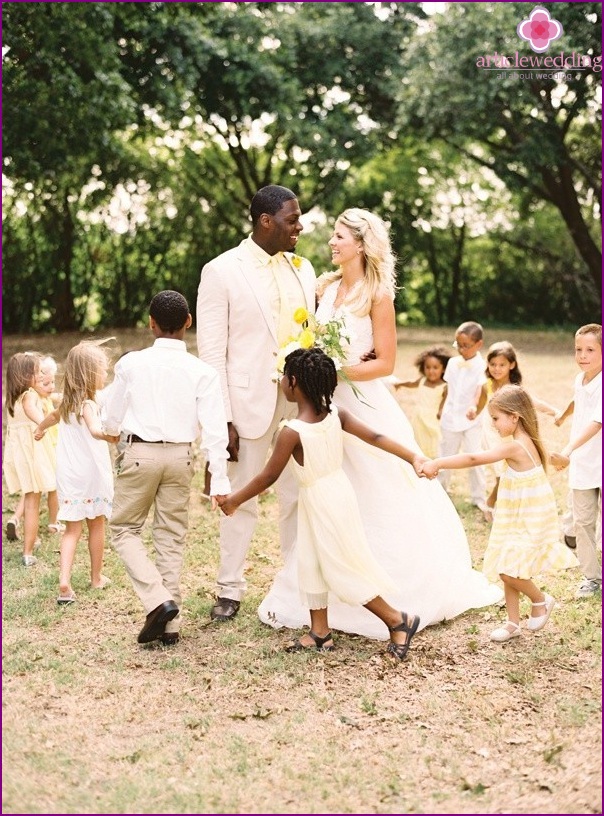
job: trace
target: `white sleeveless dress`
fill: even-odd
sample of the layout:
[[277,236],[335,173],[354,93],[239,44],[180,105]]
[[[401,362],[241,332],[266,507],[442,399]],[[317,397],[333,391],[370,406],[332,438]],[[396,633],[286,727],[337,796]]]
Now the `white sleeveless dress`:
[[[502,590],[473,569],[465,531],[451,501],[438,481],[418,478],[411,465],[348,434],[344,434],[344,469],[356,492],[366,536],[373,555],[396,585],[398,590],[384,594],[385,599],[396,608],[421,617],[421,628],[453,618],[469,609],[487,606],[503,599]],[[356,383],[363,396],[362,403],[347,384],[340,381],[334,395],[335,404],[346,409],[375,429],[418,451],[410,423],[382,379]],[[274,627],[298,628],[309,623],[309,613],[300,601],[297,576],[297,561],[295,551],[279,572],[259,608],[259,619]],[[374,346],[370,315],[358,318],[345,307],[334,308],[338,281],[325,290],[317,311],[317,320],[327,322],[335,317],[344,318],[351,340],[346,364],[353,365]],[[349,605],[329,596],[329,621],[332,628],[377,639],[387,639],[388,635],[381,621],[365,609]]]

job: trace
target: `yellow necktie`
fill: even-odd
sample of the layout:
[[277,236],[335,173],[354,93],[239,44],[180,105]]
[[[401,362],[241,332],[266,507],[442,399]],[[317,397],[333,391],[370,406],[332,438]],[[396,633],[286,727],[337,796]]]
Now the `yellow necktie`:
[[281,262],[281,252],[276,255],[271,257],[269,264],[277,286],[279,294],[279,319],[277,329],[277,335],[279,346],[283,346],[291,335],[292,315],[287,288],[283,279],[283,268]]

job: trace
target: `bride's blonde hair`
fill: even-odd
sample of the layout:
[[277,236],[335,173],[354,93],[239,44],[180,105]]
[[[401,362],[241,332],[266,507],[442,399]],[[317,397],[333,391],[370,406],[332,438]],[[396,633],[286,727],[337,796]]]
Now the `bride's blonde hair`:
[[[396,292],[396,273],[395,268],[396,258],[391,247],[388,227],[384,221],[374,214],[366,210],[358,208],[348,208],[335,220],[349,229],[355,239],[360,242],[364,258],[365,274],[361,285],[355,287],[346,303],[349,309],[358,316],[368,315],[374,302],[387,294],[393,300]],[[317,283],[317,293],[320,299],[323,292],[329,284],[341,278],[343,273],[339,270],[322,274]]]

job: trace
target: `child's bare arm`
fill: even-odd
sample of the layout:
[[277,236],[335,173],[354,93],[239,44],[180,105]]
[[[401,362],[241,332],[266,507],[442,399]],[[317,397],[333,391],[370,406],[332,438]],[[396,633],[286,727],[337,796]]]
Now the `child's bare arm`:
[[437,419],[441,420],[442,412],[443,408],[447,397],[448,387],[445,383],[444,389],[443,387],[443,392],[437,413]]
[[37,425],[42,422],[44,418],[44,414],[42,410],[39,406],[37,397],[35,396],[33,392],[27,392],[23,397],[22,402],[24,413],[29,419]]
[[380,449],[399,457],[413,466],[418,475],[422,476],[421,465],[428,459],[424,455],[416,452],[402,445],[395,440],[376,431],[346,410],[339,408],[338,412],[343,430]]
[[402,381],[394,383],[394,388],[397,389],[404,387],[407,388],[418,388],[422,378],[420,377],[413,381]]
[[559,409],[544,401],[531,395],[531,398],[533,402],[535,409],[540,412],[551,416],[556,417],[561,413]]
[[562,470],[570,464],[570,457],[573,451],[579,448],[595,436],[601,429],[601,423],[592,420],[579,435],[565,446],[560,453],[553,453],[550,457],[550,461],[557,470]]
[[486,386],[482,385],[477,387],[474,397],[473,404],[468,409],[466,413],[467,419],[471,420],[475,419],[482,410],[486,404],[487,400]]
[[515,441],[502,444],[492,449],[476,453],[460,454],[444,457],[439,457],[429,461],[423,465],[422,469],[424,474],[430,478],[434,477],[440,469],[452,469],[472,467],[489,464],[506,459],[514,459],[521,447]]
[[82,415],[89,431],[93,438],[111,443],[117,443],[119,440],[119,434],[111,435],[104,432],[99,414],[94,409],[91,404],[85,403],[83,408]]
[[569,402],[569,403],[565,409],[561,412],[556,414],[554,420],[554,424],[560,427],[567,417],[574,413],[574,399]]
[[226,498],[216,497],[217,503],[225,515],[232,515],[240,505],[257,495],[270,486],[276,481],[283,471],[296,446],[300,444],[299,434],[290,428],[284,427],[279,434],[272,454],[263,470],[246,485],[238,491],[230,494]]
[[59,409],[57,408],[48,414],[38,425],[34,432],[34,438],[39,441],[44,435],[47,430],[58,423],[60,418]]

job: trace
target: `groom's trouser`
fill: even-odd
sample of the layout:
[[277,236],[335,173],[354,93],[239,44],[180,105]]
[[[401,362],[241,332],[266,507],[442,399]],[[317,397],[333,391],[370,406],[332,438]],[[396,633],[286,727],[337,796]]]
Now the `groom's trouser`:
[[[256,525],[258,512],[258,501],[255,497],[239,507],[233,516],[222,517],[220,523],[220,564],[217,581],[217,593],[219,597],[241,600],[246,587],[244,575],[245,560]],[[233,493],[244,486],[264,468],[269,450],[284,418],[292,418],[296,413],[296,403],[288,403],[280,390],[276,408],[269,427],[264,435],[257,439],[240,438],[238,462],[229,462],[228,473]],[[283,557],[294,547],[296,538],[298,485],[288,465],[276,483],[276,487],[279,504],[279,528],[281,547]]]

